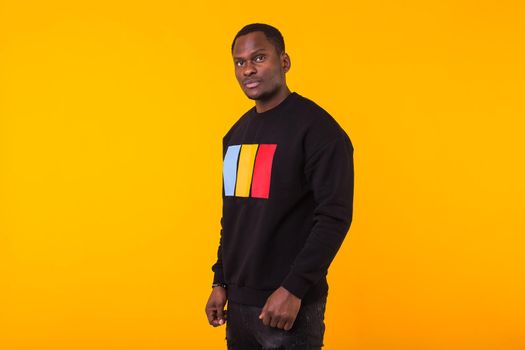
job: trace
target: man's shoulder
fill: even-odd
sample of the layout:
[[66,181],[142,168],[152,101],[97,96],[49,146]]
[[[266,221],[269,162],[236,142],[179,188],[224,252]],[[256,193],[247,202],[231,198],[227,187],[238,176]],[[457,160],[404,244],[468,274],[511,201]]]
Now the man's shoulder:
[[316,102],[314,100],[304,96],[297,93],[296,105],[295,103],[297,109],[298,108],[308,113],[310,113],[314,115],[329,115],[329,113],[322,107]]
[[340,135],[345,132],[338,121],[324,108],[313,100],[303,96],[299,95],[297,106],[297,109],[301,112],[300,116],[308,125],[308,129],[314,133],[330,134],[333,136]]

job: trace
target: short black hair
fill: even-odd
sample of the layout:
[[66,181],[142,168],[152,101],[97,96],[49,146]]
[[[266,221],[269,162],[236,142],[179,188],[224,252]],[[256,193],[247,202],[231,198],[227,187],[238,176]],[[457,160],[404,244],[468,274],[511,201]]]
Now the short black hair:
[[284,39],[280,31],[276,28],[270,25],[261,23],[253,23],[245,26],[237,33],[231,45],[231,51],[233,54],[233,49],[236,39],[241,36],[252,32],[259,31],[263,32],[268,40],[273,44],[276,49],[277,53],[280,54],[285,51],[285,46]]

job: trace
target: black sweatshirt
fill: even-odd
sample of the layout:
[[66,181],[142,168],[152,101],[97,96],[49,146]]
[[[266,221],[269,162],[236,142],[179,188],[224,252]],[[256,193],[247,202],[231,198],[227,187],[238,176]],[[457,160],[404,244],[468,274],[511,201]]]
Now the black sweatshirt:
[[278,106],[259,114],[254,106],[235,123],[223,139],[223,209],[221,221],[221,233],[216,263],[212,267],[214,274],[214,282],[227,284],[228,299],[238,303],[263,307],[268,297],[281,286],[302,300],[302,304],[307,304],[327,295],[328,289],[326,278],[328,268],[344,240],[352,220],[354,183],[353,146],[348,136],[332,116],[314,102],[292,91]]

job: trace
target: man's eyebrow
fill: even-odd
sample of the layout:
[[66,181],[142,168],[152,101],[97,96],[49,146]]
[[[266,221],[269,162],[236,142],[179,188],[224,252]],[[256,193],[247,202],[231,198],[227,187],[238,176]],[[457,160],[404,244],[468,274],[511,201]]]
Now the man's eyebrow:
[[[258,49],[250,53],[248,56],[251,56],[261,51],[266,51],[266,49],[264,48],[260,48],[262,49]],[[234,57],[234,59],[243,59],[243,57]]]

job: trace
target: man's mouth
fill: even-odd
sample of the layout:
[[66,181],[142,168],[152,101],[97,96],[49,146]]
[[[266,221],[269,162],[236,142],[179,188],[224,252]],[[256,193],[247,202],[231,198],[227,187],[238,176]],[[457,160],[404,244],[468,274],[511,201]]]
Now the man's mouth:
[[245,87],[249,88],[249,89],[257,87],[260,83],[260,81],[254,81],[248,80],[250,81],[246,81],[243,83]]

